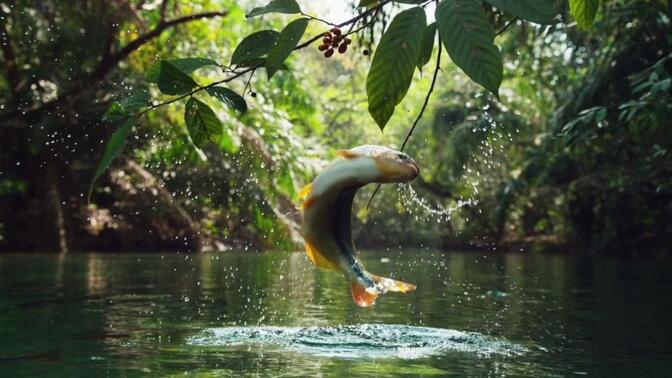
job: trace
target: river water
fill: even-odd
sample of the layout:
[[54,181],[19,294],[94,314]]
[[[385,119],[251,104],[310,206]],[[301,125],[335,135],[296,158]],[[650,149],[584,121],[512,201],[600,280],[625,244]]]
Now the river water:
[[360,309],[352,303],[347,283],[341,275],[316,269],[303,253],[135,254],[8,254],[0,255],[0,371],[5,377],[62,376],[168,376],[190,374],[207,377],[248,376],[479,376],[661,376],[672,375],[672,262],[612,259],[533,254],[468,253],[400,250],[362,253],[365,265],[371,272],[418,284],[418,290],[411,294],[392,293],[381,296],[374,308]]

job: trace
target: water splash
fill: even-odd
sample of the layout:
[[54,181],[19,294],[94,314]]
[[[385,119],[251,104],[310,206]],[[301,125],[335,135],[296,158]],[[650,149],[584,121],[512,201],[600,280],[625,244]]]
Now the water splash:
[[349,359],[392,358],[413,359],[446,354],[452,352],[468,353],[483,357],[494,355],[512,356],[524,354],[528,351],[525,347],[474,332],[465,332],[447,329],[401,325],[382,325],[364,324],[332,327],[231,327],[207,329],[187,340],[188,345],[203,347],[271,347],[323,357],[333,357]]
[[466,206],[474,206],[478,204],[478,201],[474,199],[458,199],[453,206],[446,206],[438,204],[431,204],[417,193],[410,184],[398,185],[398,193],[403,203],[410,212],[416,214],[416,218],[419,212],[432,218],[434,218],[438,221],[449,221],[451,218],[454,212]]

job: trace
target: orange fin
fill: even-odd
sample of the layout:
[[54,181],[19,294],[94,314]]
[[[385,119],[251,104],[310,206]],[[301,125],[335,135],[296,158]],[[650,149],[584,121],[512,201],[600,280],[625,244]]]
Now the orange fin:
[[351,286],[352,296],[354,301],[358,306],[363,307],[367,307],[372,306],[375,302],[380,293],[377,289],[373,288],[368,288],[360,284],[358,281],[355,280],[351,282]]
[[373,279],[377,284],[381,286],[384,292],[388,291],[406,293],[414,291],[416,289],[416,285],[397,280],[390,278],[378,276],[373,275]]
[[313,183],[310,183],[305,186],[299,191],[298,196],[300,199],[304,199],[308,197],[312,191],[313,185]]
[[319,252],[312,243],[312,242],[306,239],[306,252],[308,256],[315,265],[323,269],[332,271],[341,272],[342,270],[338,265],[328,259]]
[[310,207],[317,201],[319,197],[317,196],[312,196],[312,197],[304,201],[299,207],[301,209],[306,209]]
[[346,159],[352,159],[357,158],[361,156],[359,153],[354,152],[350,150],[338,150],[337,153],[340,156]]

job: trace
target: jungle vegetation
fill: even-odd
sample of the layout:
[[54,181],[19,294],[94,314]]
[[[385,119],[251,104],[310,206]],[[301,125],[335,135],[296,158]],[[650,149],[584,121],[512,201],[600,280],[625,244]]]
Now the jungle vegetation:
[[385,187],[372,198],[373,188],[357,199],[356,237],[361,244],[376,248],[416,247],[518,249],[531,245],[588,253],[633,254],[672,251],[672,74],[672,2],[659,0],[425,0],[343,2],[342,8],[291,0],[256,1],[198,0],[30,1],[0,1],[0,251],[132,250],[270,250],[298,248],[301,240],[296,209],[297,193],[341,149],[363,144],[383,144],[403,149],[421,163],[421,176],[411,187],[433,209],[461,208],[438,217],[427,214],[407,200],[408,188]]

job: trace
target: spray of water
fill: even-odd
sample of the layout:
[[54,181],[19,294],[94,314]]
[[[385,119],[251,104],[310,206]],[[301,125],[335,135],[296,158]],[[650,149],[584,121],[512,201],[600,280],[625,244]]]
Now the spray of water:
[[459,199],[451,205],[444,205],[436,203],[431,203],[425,198],[419,195],[410,184],[398,185],[398,193],[402,202],[408,211],[416,217],[416,220],[435,220],[438,222],[445,222],[450,221],[454,212],[466,206],[474,206],[478,204],[478,201],[474,199]]

